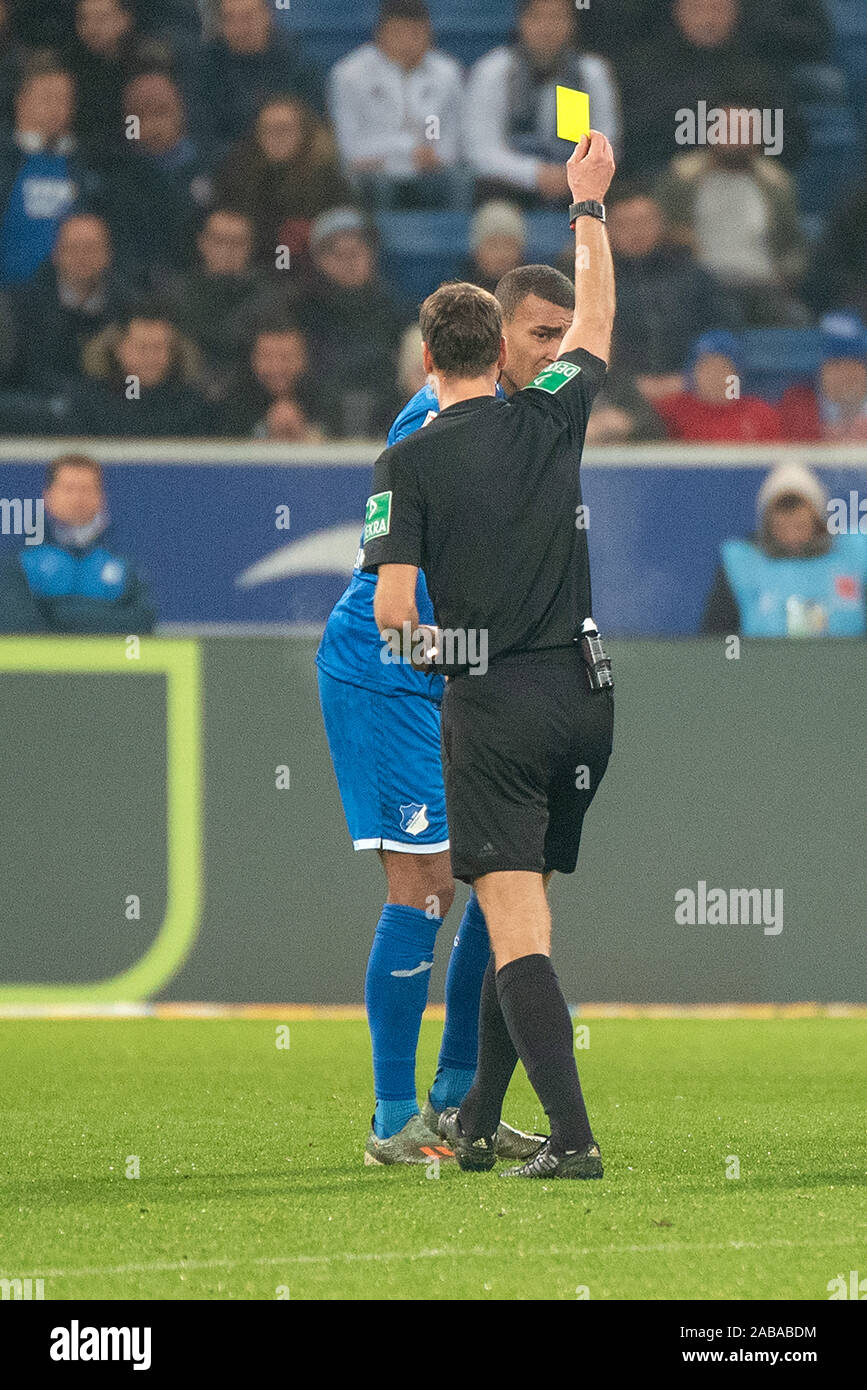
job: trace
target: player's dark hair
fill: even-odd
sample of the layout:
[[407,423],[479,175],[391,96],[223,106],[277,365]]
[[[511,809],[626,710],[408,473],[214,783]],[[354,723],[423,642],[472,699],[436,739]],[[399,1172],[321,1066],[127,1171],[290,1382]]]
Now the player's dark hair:
[[548,265],[524,265],[507,272],[498,283],[494,293],[501,307],[503,320],[510,323],[521,303],[531,294],[547,302],[570,311],[574,309],[574,285],[562,272]]
[[436,369],[450,375],[470,378],[482,375],[497,363],[502,335],[502,313],[497,299],[487,291],[467,282],[456,281],[444,284],[426,299],[421,307],[419,321],[423,340],[429,348]]
[[103,477],[101,464],[96,460],[86,455],[73,453],[66,453],[52,460],[47,466],[46,485],[50,487],[54,482],[60,470],[66,467],[84,468],[90,470],[95,476],[98,482],[102,487]]

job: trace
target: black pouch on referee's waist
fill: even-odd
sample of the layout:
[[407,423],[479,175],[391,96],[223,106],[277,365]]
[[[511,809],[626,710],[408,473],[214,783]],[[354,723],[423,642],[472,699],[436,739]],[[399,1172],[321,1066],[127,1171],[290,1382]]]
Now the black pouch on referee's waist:
[[582,624],[580,640],[580,649],[590,690],[594,691],[613,688],[614,684],[610,658],[606,654],[597,628],[592,618],[587,618]]

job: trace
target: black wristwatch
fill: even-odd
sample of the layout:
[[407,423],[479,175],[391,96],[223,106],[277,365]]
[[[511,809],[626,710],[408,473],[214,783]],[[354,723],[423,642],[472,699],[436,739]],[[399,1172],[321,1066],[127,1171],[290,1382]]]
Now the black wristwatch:
[[570,227],[574,229],[575,224],[580,216],[592,216],[605,223],[606,219],[606,212],[603,204],[592,199],[571,204],[569,211],[569,217]]

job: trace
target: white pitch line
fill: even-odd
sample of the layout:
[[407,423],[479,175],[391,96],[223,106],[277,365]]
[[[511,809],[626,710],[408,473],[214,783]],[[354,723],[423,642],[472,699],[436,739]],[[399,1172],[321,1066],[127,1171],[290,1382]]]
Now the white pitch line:
[[[215,1258],[211,1260],[138,1263],[107,1267],[86,1267],[64,1270],[42,1270],[37,1276],[43,1278],[72,1278],[234,1268],[247,1265],[266,1267],[288,1265],[406,1261],[449,1258],[501,1258],[504,1249],[473,1248],[423,1249],[410,1252],[346,1252],[318,1255],[297,1254],[271,1257]],[[828,1241],[774,1239],[762,1242],[732,1241],[709,1243],[658,1243],[577,1247],[515,1248],[508,1251],[509,1258],[558,1257],[584,1257],[596,1255],[658,1253],[682,1251],[705,1251],[787,1249],[802,1248],[827,1249],[860,1245],[859,1239],[854,1237]]]

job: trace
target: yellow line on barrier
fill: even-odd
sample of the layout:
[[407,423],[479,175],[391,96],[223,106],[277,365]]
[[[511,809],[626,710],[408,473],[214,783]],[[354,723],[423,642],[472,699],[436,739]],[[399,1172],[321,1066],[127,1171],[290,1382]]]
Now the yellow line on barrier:
[[[281,1003],[228,1004],[204,1002],[141,1002],[89,1003],[70,1002],[66,1004],[52,1003],[0,1003],[0,1021],[21,1021],[26,1019],[65,1020],[152,1018],[167,1020],[257,1019],[279,1021],[363,1021],[367,1017],[362,1005],[341,1005]],[[777,1020],[815,1018],[867,1018],[867,1004],[839,1002],[676,1004],[596,1003],[576,1005],[572,1013],[576,1019],[743,1020]],[[428,1021],[443,1021],[445,1012],[443,1005],[430,1005],[424,1016]]]

